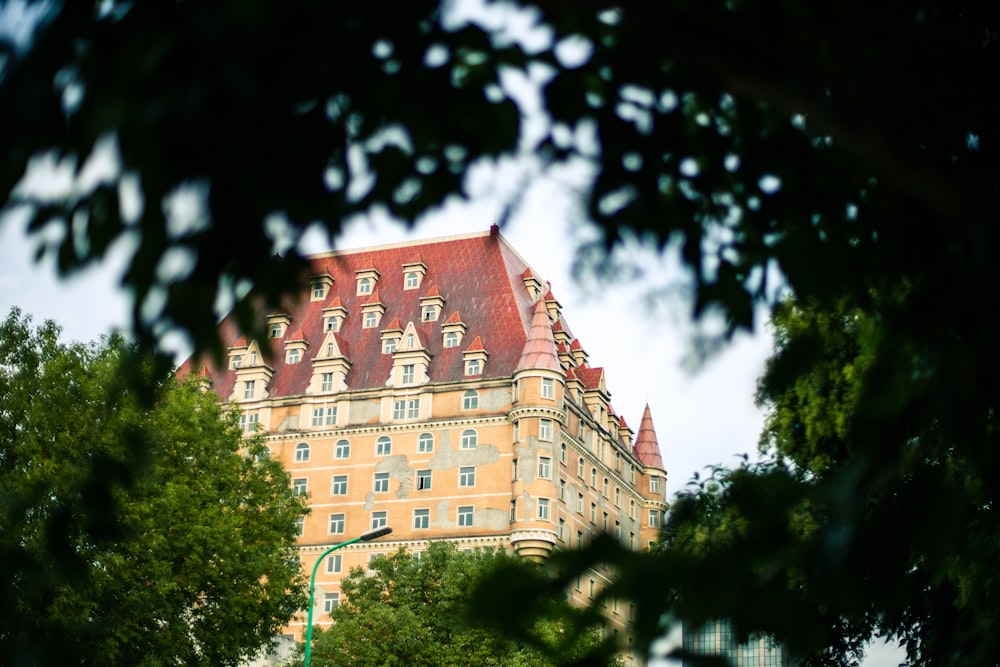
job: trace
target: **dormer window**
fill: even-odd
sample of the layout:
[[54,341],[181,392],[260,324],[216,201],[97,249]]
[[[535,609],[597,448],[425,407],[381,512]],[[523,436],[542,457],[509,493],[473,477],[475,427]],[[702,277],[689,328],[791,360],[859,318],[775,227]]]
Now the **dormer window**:
[[406,336],[406,349],[413,349],[415,345],[415,337],[412,333]]
[[310,279],[310,296],[312,301],[319,301],[325,299],[333,285],[334,281],[333,277],[328,274],[313,275]]
[[326,355],[327,357],[331,357],[334,355],[335,351],[334,345],[332,343],[328,343],[326,347]]
[[463,353],[465,376],[475,376],[482,375],[485,364],[487,362],[489,355],[484,346],[480,336],[476,336],[472,342]]
[[371,311],[364,314],[363,324],[363,328],[373,328],[377,326],[378,322],[378,313]]
[[289,364],[297,364],[300,360],[300,349],[292,349],[287,352],[286,362]]
[[424,296],[420,298],[421,312],[421,321],[426,322],[437,321],[443,308],[445,301],[437,286],[433,285]]
[[339,331],[340,325],[340,318],[336,316],[330,316],[325,319],[324,326],[324,331]]
[[382,350],[383,354],[393,354],[396,350],[397,344],[397,340],[394,338],[388,338],[383,340],[383,348]]
[[451,348],[459,346],[459,338],[457,332],[448,332],[444,338],[444,348]]
[[284,329],[280,323],[271,323],[269,330],[269,334],[271,338],[280,338]]
[[357,295],[368,295],[374,293],[377,281],[379,280],[379,272],[373,268],[356,271],[357,291]]
[[466,376],[474,376],[482,374],[482,367],[480,359],[471,359],[466,362],[465,373]]
[[253,367],[257,365],[257,353],[256,351],[252,351],[249,356],[249,366]]
[[232,369],[238,369],[241,367],[243,359],[243,355],[235,354],[237,355],[232,355],[231,359],[231,363],[230,365]]
[[404,276],[404,290],[410,290],[419,288],[426,273],[427,269],[426,265],[419,261],[404,264],[402,268]]

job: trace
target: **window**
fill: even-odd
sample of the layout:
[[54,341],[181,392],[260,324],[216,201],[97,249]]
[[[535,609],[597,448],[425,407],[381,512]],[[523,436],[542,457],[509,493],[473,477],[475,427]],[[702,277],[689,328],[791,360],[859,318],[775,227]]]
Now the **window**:
[[335,608],[339,605],[339,592],[324,593],[324,612],[328,614],[332,613]]
[[480,375],[481,371],[481,362],[477,359],[472,359],[467,362],[465,375],[470,376]]
[[519,442],[520,438],[519,437],[519,428],[520,422],[516,420],[513,423],[513,442]]
[[429,526],[429,509],[414,509],[414,521],[413,525],[414,529],[427,529]]
[[479,408],[479,397],[478,392],[471,390],[464,392],[463,396],[462,409],[465,410],[471,410]]
[[331,534],[342,534],[345,530],[345,514],[341,513],[329,514],[329,521],[328,532]]
[[622,458],[620,452],[615,452],[615,471],[620,472],[622,468]]
[[307,492],[307,478],[295,478],[292,483],[293,493],[298,496],[304,496]]
[[552,440],[552,421],[548,419],[539,419],[539,439],[548,441]]
[[550,378],[543,378],[541,388],[541,397],[543,398],[550,399],[554,398],[554,380]]
[[605,532],[608,530],[608,514],[607,512],[603,512],[603,521],[602,525]]
[[257,352],[255,351],[250,353],[249,358],[249,365],[252,366],[256,366],[257,364]]
[[544,479],[549,479],[551,476],[551,459],[548,457],[539,457],[538,468],[538,477]]
[[578,513],[583,514],[584,510],[584,496],[582,493],[578,493],[577,500],[577,504],[576,509]]
[[582,478],[585,473],[585,462],[582,456],[578,460],[578,476]]
[[408,399],[407,402],[407,407],[406,418],[411,419],[415,419],[419,417],[419,399]]
[[544,520],[548,520],[550,517],[550,503],[549,499],[545,498],[538,499],[537,511],[537,515],[538,519]]
[[474,510],[473,506],[459,506],[457,512],[458,526],[463,527],[469,527],[473,525],[473,520]]
[[444,338],[444,348],[450,348],[457,347],[459,343],[458,336],[456,332],[448,332]]
[[358,294],[367,294],[371,293],[372,289],[372,282],[370,278],[361,278],[358,282]]
[[316,282],[312,284],[312,299],[322,299],[325,295],[325,287],[323,283]]
[[377,493],[389,492],[389,473],[376,473],[374,479],[374,492]]
[[590,523],[593,524],[596,522],[596,504],[591,502],[590,507]]
[[327,406],[325,412],[325,425],[336,425],[337,419],[337,406]]
[[326,573],[331,574],[341,573],[342,569],[342,555],[338,554],[327,556],[326,563]]
[[415,336],[412,334],[408,334],[406,340],[406,345],[407,349],[413,349],[415,345]]
[[393,402],[393,419],[403,419],[405,415],[405,400],[398,400]]
[[[581,548],[583,540],[583,531],[577,531],[577,548]],[[580,590],[579,583],[579,576],[577,582],[577,590]]]
[[475,487],[475,467],[461,467],[459,477],[459,487]]
[[635,518],[635,514],[636,504],[634,500],[635,499],[630,499],[629,508],[629,517],[633,519]]
[[383,341],[383,354],[390,354],[396,352],[397,342],[395,338],[388,338]]
[[381,436],[376,442],[376,455],[387,456],[391,454],[391,439],[387,436]]
[[296,445],[294,456],[295,462],[308,462],[310,458],[310,446],[306,443],[300,443]]
[[323,412],[324,412],[322,407],[312,408],[312,413],[311,426],[321,426],[323,421]]
[[614,535],[616,539],[621,540],[622,534],[620,522],[616,520],[615,522]]
[[565,465],[567,462],[567,446],[564,442],[560,446],[560,463]]
[[655,528],[659,528],[661,523],[661,511],[652,508],[649,512],[649,519],[648,521],[649,527]]
[[431,488],[431,470],[427,469],[428,470],[418,470],[416,474],[416,486],[417,490],[426,490]]
[[332,357],[334,353],[334,346],[331,342],[326,345],[325,352],[325,356],[328,357]]
[[512,481],[517,481],[519,477],[519,460],[516,458],[512,458]]
[[255,380],[248,380],[244,382],[244,388],[243,399],[250,399],[254,398],[254,394]]
[[272,323],[269,328],[269,336],[272,338],[280,338],[282,334],[282,325],[279,323]]
[[350,457],[350,444],[348,440],[340,440],[336,443],[334,457],[337,459],[346,459]]
[[294,522],[296,534],[298,536],[302,536],[304,531],[304,517],[299,516],[295,518]]
[[240,428],[244,431],[254,431],[258,428],[259,422],[259,415],[255,413],[243,414],[240,417]]
[[242,362],[242,355],[233,355],[231,358],[231,368],[236,369],[240,369]]
[[558,525],[558,536],[559,540],[564,540],[565,528],[565,523],[564,519],[560,518]]
[[603,497],[608,498],[609,490],[609,481],[607,477],[603,478],[602,493]]
[[296,349],[288,350],[287,359],[287,364],[297,364],[300,359],[300,350]]
[[511,523],[516,522],[516,499],[512,499],[510,506],[510,514],[509,519]]
[[407,272],[405,276],[405,289],[413,289],[419,287],[419,275],[415,272]]
[[461,433],[461,449],[475,449],[477,446],[477,439],[478,441],[476,430],[468,429]]
[[590,481],[590,486],[594,488],[596,488],[597,487],[596,468],[592,468],[591,470]]
[[436,321],[438,312],[436,306],[430,305],[428,306],[424,306],[422,310],[422,320],[426,322],[427,321]]
[[387,526],[387,511],[376,511],[372,512],[371,519],[371,529],[373,530]]
[[635,469],[633,465],[629,463],[629,475],[630,483],[634,485],[635,483]]
[[331,371],[326,373],[322,373],[321,378],[321,391],[325,392],[329,392],[333,391],[333,374]]
[[621,495],[620,488],[615,487],[614,491],[615,505],[621,508]]
[[324,330],[327,331],[339,331],[340,319],[336,316],[330,316],[325,319]]
[[655,493],[660,493],[660,476],[651,476],[649,482],[649,488],[650,492]]
[[378,320],[377,313],[373,311],[368,312],[364,313],[363,324],[363,328],[373,328],[377,326]]
[[593,579],[589,579],[589,583],[588,594],[590,598],[593,598],[595,588]]
[[559,479],[559,497],[560,501],[564,501],[565,499],[566,483],[564,479]]
[[434,439],[432,434],[428,433],[424,433],[419,436],[417,444],[417,451],[420,453],[428,453],[433,452],[434,446]]
[[332,495],[347,495],[347,491],[348,479],[347,475],[337,475],[332,478],[332,489],[331,491]]
[[412,384],[414,381],[414,364],[403,365],[402,374],[402,384]]

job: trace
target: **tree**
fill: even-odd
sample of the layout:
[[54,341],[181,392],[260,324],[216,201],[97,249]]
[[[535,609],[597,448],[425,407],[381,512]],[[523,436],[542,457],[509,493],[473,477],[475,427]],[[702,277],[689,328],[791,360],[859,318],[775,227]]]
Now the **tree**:
[[[278,462],[265,458],[260,437],[244,440],[234,414],[223,415],[213,395],[203,392],[196,379],[184,382],[171,378],[156,386],[154,409],[146,410],[117,372],[130,349],[119,337],[88,345],[59,343],[59,328],[50,321],[36,328],[15,309],[0,325],[0,537],[0,560],[12,565],[0,584],[0,663],[24,666],[97,659],[107,665],[197,664],[231,666],[258,652],[305,602],[302,574],[295,558],[295,519],[305,511],[301,500],[291,493],[289,477]],[[146,465],[136,469],[129,448],[141,449]]]
[[[407,3],[387,21],[382,8],[363,3],[99,3],[63,3],[49,9],[29,48],[8,43],[0,94],[19,103],[0,106],[0,198],[27,209],[36,229],[55,227],[65,233],[48,237],[66,271],[86,264],[125,234],[140,240],[126,283],[135,289],[138,328],[156,336],[176,325],[192,335],[199,349],[214,348],[214,297],[245,281],[274,302],[299,278],[300,259],[290,247],[282,261],[270,261],[279,235],[292,241],[317,220],[333,233],[349,214],[381,208],[406,221],[462,192],[461,176],[471,164],[531,151],[547,169],[581,160],[595,167],[582,201],[609,244],[630,235],[679,246],[695,280],[695,315],[719,309],[732,329],[752,325],[755,300],[768,296],[776,272],[805,312],[862,314],[866,324],[863,371],[838,428],[800,438],[796,450],[820,456],[807,463],[782,442],[788,460],[815,469],[813,478],[779,466],[742,473],[725,486],[725,498],[756,499],[771,512],[747,515],[746,530],[771,536],[715,562],[738,574],[762,573],[779,544],[794,552],[800,541],[779,522],[802,511],[814,512],[821,528],[802,546],[813,564],[797,575],[794,601],[778,595],[747,622],[788,633],[779,618],[800,611],[790,643],[834,661],[851,659],[837,621],[869,614],[906,639],[910,661],[933,664],[996,663],[1000,650],[981,624],[995,617],[992,536],[1000,463],[997,434],[996,282],[998,98],[987,84],[998,69],[1000,10],[994,4],[964,1],[881,4],[677,0],[590,6],[555,2],[519,5],[546,38],[528,48],[476,22],[456,28],[437,3]],[[46,155],[79,168],[100,141],[114,142],[122,169],[97,184],[83,182],[59,196],[18,188],[29,163]],[[542,72],[542,116],[529,135],[502,85],[501,72]],[[195,220],[167,222],[170,196],[179,191],[201,193],[202,210]],[[814,345],[811,356],[784,355],[785,372],[805,378],[818,371],[824,349]],[[177,277],[159,269],[168,253],[189,258],[193,269]],[[141,191],[138,211],[120,206],[118,187]],[[252,336],[262,325],[247,300],[239,309]],[[921,561],[911,578],[912,554],[935,554],[944,544],[953,554]],[[662,618],[666,603],[650,603],[648,618]],[[942,531],[931,543],[923,528],[931,524]],[[955,603],[962,614],[940,614]]]
[[[341,591],[346,599],[331,612],[335,625],[314,635],[313,663],[319,666],[406,665],[427,666],[476,664],[521,667],[552,665],[549,654],[579,654],[600,644],[595,631],[595,619],[569,609],[564,596],[549,600],[551,612],[543,619],[528,614],[520,616],[521,640],[514,640],[468,618],[467,604],[472,590],[490,574],[501,569],[532,580],[544,577],[537,565],[499,550],[483,549],[461,553],[453,542],[431,542],[419,558],[403,550],[370,563],[371,574],[357,567],[343,580]],[[582,646],[565,646],[560,632],[571,619],[584,629]],[[613,659],[598,664],[613,664]]]

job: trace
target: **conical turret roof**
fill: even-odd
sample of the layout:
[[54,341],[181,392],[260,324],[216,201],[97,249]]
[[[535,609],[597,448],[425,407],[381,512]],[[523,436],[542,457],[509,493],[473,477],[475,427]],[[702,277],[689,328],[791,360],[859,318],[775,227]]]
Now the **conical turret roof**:
[[539,301],[534,304],[532,320],[521,356],[515,372],[532,369],[543,369],[560,371],[561,367],[546,308],[544,302]]
[[641,463],[646,466],[665,470],[649,407],[647,403],[643,414],[634,447],[635,454]]

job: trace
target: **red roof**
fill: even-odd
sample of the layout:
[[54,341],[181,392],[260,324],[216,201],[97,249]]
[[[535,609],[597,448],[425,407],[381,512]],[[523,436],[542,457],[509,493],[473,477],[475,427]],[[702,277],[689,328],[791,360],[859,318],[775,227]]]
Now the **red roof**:
[[452,315],[446,320],[445,324],[457,324],[462,323],[462,320],[458,310],[457,310],[452,313]]
[[[490,362],[483,367],[484,378],[511,376],[520,360],[532,316],[533,300],[521,279],[530,269],[501,235],[480,234],[322,254],[312,257],[311,274],[330,274],[335,280],[327,299],[315,301],[304,299],[288,309],[293,329],[302,331],[306,340],[318,349],[326,335],[322,310],[341,305],[347,312],[336,340],[352,364],[345,381],[349,390],[382,388],[392,368],[392,354],[382,354],[381,328],[362,328],[361,305],[381,300],[385,308],[383,322],[398,319],[403,328],[412,322],[432,359],[428,370],[432,383],[464,380],[464,362],[461,349],[443,347],[442,321],[422,321],[419,290],[405,290],[402,265],[418,254],[427,267],[426,278],[446,290],[455,314],[447,322],[463,321],[468,335],[490,340]],[[274,372],[267,391],[273,397],[304,395],[313,371],[309,358],[287,365],[282,355],[275,355]],[[214,390],[222,397],[232,394],[237,371],[212,365],[209,369]],[[377,293],[370,295],[355,294],[355,271],[372,268],[380,273]],[[225,347],[245,345],[233,316],[228,316],[219,324],[219,334]],[[285,341],[274,339],[276,348]]]
[[481,351],[485,351],[485,348],[480,336],[477,335],[467,348],[466,347],[465,352]]
[[518,371],[532,369],[546,369],[559,371],[561,367],[557,354],[556,347],[544,303],[539,300],[534,307],[533,318],[526,342],[517,369]]

